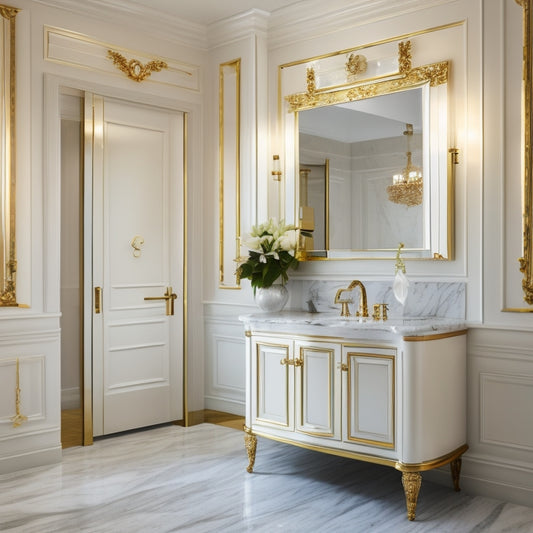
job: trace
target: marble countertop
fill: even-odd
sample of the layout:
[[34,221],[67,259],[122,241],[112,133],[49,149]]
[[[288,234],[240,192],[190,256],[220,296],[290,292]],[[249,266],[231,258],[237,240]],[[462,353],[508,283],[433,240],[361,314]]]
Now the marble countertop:
[[363,319],[356,317],[342,317],[337,314],[327,313],[312,313],[296,311],[284,311],[277,313],[259,313],[240,316],[239,320],[243,322],[247,330],[254,331],[272,331],[297,333],[354,338],[365,338],[387,340],[393,340],[399,337],[437,335],[466,329],[465,321],[460,319],[433,317],[392,317],[385,321],[373,321],[372,317]]

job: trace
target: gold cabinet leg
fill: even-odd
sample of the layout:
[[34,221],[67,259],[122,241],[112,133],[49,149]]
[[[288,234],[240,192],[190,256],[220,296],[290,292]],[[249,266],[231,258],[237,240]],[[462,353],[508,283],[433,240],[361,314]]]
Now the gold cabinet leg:
[[407,512],[408,519],[411,521],[415,519],[417,500],[421,485],[422,477],[419,472],[402,472],[402,482],[406,498]]
[[451,472],[454,488],[455,491],[460,491],[460,487],[459,483],[462,461],[461,457],[458,457],[458,458],[450,462],[450,466]]
[[248,427],[244,427],[245,435],[244,437],[245,445],[249,461],[249,464],[247,468],[247,472],[252,473],[255,461],[257,442],[257,438]]

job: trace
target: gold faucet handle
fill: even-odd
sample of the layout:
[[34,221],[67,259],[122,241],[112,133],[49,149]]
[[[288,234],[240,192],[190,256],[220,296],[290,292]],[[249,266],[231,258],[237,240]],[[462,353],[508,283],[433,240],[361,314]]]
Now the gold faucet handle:
[[351,297],[346,298],[342,298],[342,293],[347,292],[351,292],[351,290],[343,289],[338,289],[335,298],[334,303],[342,305],[341,310],[341,317],[349,317],[350,313],[348,304],[353,302]]
[[372,317],[374,321],[378,321],[381,320],[381,304],[374,304],[373,307],[373,312]]

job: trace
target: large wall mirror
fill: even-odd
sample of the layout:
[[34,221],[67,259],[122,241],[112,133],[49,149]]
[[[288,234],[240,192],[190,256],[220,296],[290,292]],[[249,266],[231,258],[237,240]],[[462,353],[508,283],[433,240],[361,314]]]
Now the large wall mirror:
[[19,10],[8,6],[0,5],[1,24],[0,49],[0,77],[1,81],[0,88],[1,159],[0,163],[1,179],[1,194],[0,265],[0,306],[16,306],[16,229],[15,225],[16,181],[16,167],[15,94],[15,18]]
[[312,66],[307,69],[307,92],[287,96],[288,112],[294,116],[294,138],[287,152],[294,157],[294,182],[287,185],[294,188],[287,197],[294,197],[294,221],[306,234],[302,244],[305,259],[344,258],[389,258],[394,256],[401,241],[407,257],[450,259],[453,254],[453,166],[450,159],[457,153],[449,148],[447,83],[449,64],[444,62],[413,68],[409,41],[398,45],[398,71],[376,76],[376,67],[371,79],[349,77],[346,84],[330,88],[317,88],[316,75]]

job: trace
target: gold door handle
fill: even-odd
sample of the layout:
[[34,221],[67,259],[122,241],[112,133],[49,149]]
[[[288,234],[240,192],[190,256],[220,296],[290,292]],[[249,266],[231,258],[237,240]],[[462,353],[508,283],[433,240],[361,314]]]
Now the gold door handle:
[[172,292],[172,287],[167,287],[166,291],[164,295],[159,297],[145,297],[144,300],[166,300],[166,316],[174,316],[174,301],[178,296]]

